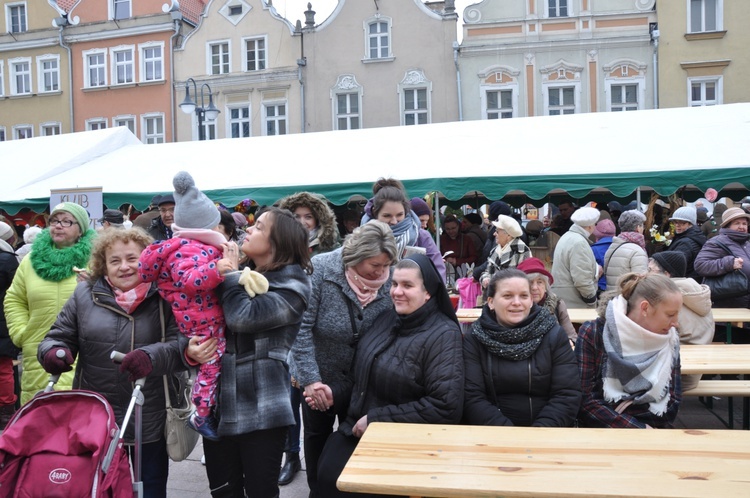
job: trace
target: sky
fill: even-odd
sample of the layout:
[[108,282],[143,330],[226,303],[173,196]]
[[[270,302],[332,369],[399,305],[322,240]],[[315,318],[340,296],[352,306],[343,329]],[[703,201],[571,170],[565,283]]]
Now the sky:
[[[313,9],[316,13],[315,18],[317,24],[322,23],[330,14],[334,9],[338,0],[273,0],[273,4],[279,14],[287,18],[294,24],[299,19],[304,25],[304,11],[306,11],[308,2],[312,4]],[[463,14],[463,10],[469,5],[478,3],[482,0],[456,0],[455,4],[457,12],[459,16],[459,31]],[[462,38],[460,30],[458,36],[459,42]]]

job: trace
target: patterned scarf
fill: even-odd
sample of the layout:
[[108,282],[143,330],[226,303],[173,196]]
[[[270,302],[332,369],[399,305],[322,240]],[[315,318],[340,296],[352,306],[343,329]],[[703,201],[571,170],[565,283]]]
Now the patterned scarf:
[[539,305],[548,310],[553,317],[557,317],[557,308],[559,301],[559,297],[551,292],[547,292],[542,300]]
[[346,278],[349,285],[352,289],[363,308],[375,299],[380,288],[387,282],[390,277],[390,272],[386,271],[380,279],[376,280],[370,280],[360,275],[351,267],[347,267],[345,271]]
[[622,296],[617,296],[607,304],[603,334],[603,342],[607,357],[602,373],[604,398],[611,403],[632,400],[634,404],[648,404],[648,411],[661,417],[666,411],[670,397],[669,388],[673,370],[679,356],[679,335],[673,327],[667,335],[650,332],[636,323],[626,316],[627,302]]
[[626,242],[630,242],[639,245],[642,249],[646,250],[644,235],[640,233],[636,232],[622,232],[617,236]]
[[397,245],[399,257],[404,257],[407,246],[415,246],[417,242],[421,223],[418,217],[413,211],[409,211],[404,219],[396,225],[391,226]]
[[532,306],[530,314],[523,322],[512,328],[508,328],[498,323],[495,318],[495,313],[489,309],[488,305],[484,305],[481,318],[472,324],[472,332],[483,345],[493,354],[501,358],[517,361],[527,359],[536,351],[542,340],[544,335],[557,325],[556,319],[547,310],[536,305]]
[[32,267],[37,275],[44,280],[54,282],[60,282],[74,275],[73,267],[83,268],[87,266],[91,252],[93,239],[97,236],[95,230],[87,230],[74,245],[57,249],[47,228],[38,235],[33,244],[30,255]]
[[139,284],[134,288],[128,291],[124,291],[116,287],[107,276],[104,277],[114,293],[116,302],[127,314],[130,314],[145,300],[152,285],[152,282],[144,282]]

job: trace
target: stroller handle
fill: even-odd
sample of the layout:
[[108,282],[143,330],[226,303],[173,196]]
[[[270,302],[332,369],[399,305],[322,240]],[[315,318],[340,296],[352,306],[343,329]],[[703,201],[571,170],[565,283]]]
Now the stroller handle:
[[[116,351],[112,351],[110,355],[110,359],[115,363],[120,364],[123,360],[126,355],[123,353]],[[138,386],[143,387],[145,384],[146,378],[144,377],[136,380],[135,383]]]

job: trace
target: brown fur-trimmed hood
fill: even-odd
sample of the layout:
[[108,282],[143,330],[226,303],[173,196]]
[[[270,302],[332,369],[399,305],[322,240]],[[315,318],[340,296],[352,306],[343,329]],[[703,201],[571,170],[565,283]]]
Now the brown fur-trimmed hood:
[[311,210],[318,223],[317,247],[314,247],[315,241],[311,242],[311,250],[316,254],[323,252],[327,252],[334,249],[340,245],[337,227],[334,213],[323,197],[313,193],[307,192],[299,192],[281,199],[278,206],[283,209],[287,209],[293,212],[299,207],[306,207]]

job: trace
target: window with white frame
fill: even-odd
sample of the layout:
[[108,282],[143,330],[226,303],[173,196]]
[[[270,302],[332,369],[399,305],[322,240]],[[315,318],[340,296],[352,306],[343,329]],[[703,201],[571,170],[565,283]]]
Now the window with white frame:
[[283,135],[287,134],[287,107],[286,102],[278,103],[269,103],[263,103],[263,108],[264,134],[268,136],[273,135]]
[[164,115],[162,114],[150,114],[142,116],[142,131],[143,135],[142,140],[144,144],[157,144],[165,142]]
[[378,15],[365,21],[365,45],[366,49],[365,60],[388,60],[393,58],[391,35],[392,19]]
[[111,9],[112,19],[118,20],[122,19],[126,19],[131,17],[131,0],[111,0]]
[[117,85],[130,84],[134,83],[134,47],[117,47],[111,49],[112,79],[112,84]]
[[99,130],[107,128],[107,120],[103,118],[95,118],[93,119],[86,120],[86,130]]
[[83,52],[85,72],[85,79],[84,83],[86,88],[102,87],[107,86],[106,53],[104,50],[98,49],[97,50],[87,51]]
[[430,101],[432,89],[432,83],[425,76],[422,70],[409,70],[402,81],[398,84],[401,112],[401,125],[410,125],[427,124],[431,122],[431,114],[430,116],[431,105]]
[[24,139],[33,138],[33,128],[31,125],[27,125],[17,125],[13,127],[13,139],[18,140]]
[[689,106],[694,107],[719,105],[723,103],[723,77],[702,77],[700,78],[688,78]]
[[113,127],[125,127],[129,129],[133,134],[136,134],[135,120],[135,116],[131,115],[124,116],[117,116],[113,118]]
[[723,9],[722,0],[687,0],[688,4],[688,33],[695,33],[719,31],[723,30]]
[[160,81],[164,79],[164,54],[164,47],[162,42],[157,44],[149,44],[139,45],[140,53],[140,81],[144,82],[155,81]]
[[5,86],[4,69],[4,62],[1,58],[0,61],[0,97],[2,97],[5,95],[4,90]]
[[576,114],[576,90],[575,86],[556,86],[547,88],[547,115],[555,115]]
[[356,80],[355,76],[351,74],[343,74],[338,77],[336,84],[331,90],[333,125],[333,129],[337,130],[358,129],[362,128],[361,109],[361,101],[363,88]]
[[208,74],[214,75],[227,74],[230,72],[230,45],[228,41],[221,41],[223,42],[209,43],[208,48]]
[[484,94],[485,101],[484,104],[484,115],[487,120],[497,119],[508,119],[517,116],[514,103],[516,91],[513,87],[505,89],[485,89]]
[[266,69],[267,65],[266,37],[261,37],[259,38],[245,39],[245,71],[257,71]]
[[567,17],[570,15],[569,10],[569,4],[568,0],[548,0],[548,7],[547,11],[550,18],[557,17]]
[[240,106],[233,106],[229,107],[227,112],[228,120],[229,138],[240,138],[252,136],[251,117],[250,105],[242,105]]
[[630,83],[628,84],[611,84],[609,87],[609,101],[610,111],[614,112],[625,111],[634,111],[639,110],[640,105],[639,100],[639,87],[638,83]]
[[217,139],[217,132],[216,121],[210,122],[205,120],[203,124],[204,138],[206,140],[213,140]]
[[41,136],[46,136],[61,135],[61,125],[58,121],[53,123],[44,123],[40,125]]
[[9,60],[10,71],[11,95],[28,95],[32,93],[31,84],[31,58],[17,58]]
[[37,58],[38,84],[38,89],[39,93],[56,92],[60,90],[60,78],[59,55],[48,55]]
[[22,2],[23,3],[16,3],[6,4],[6,31],[10,33],[20,33],[28,31],[26,3]]
[[0,127],[0,142],[2,142],[6,141],[6,131],[5,127],[1,126]]

